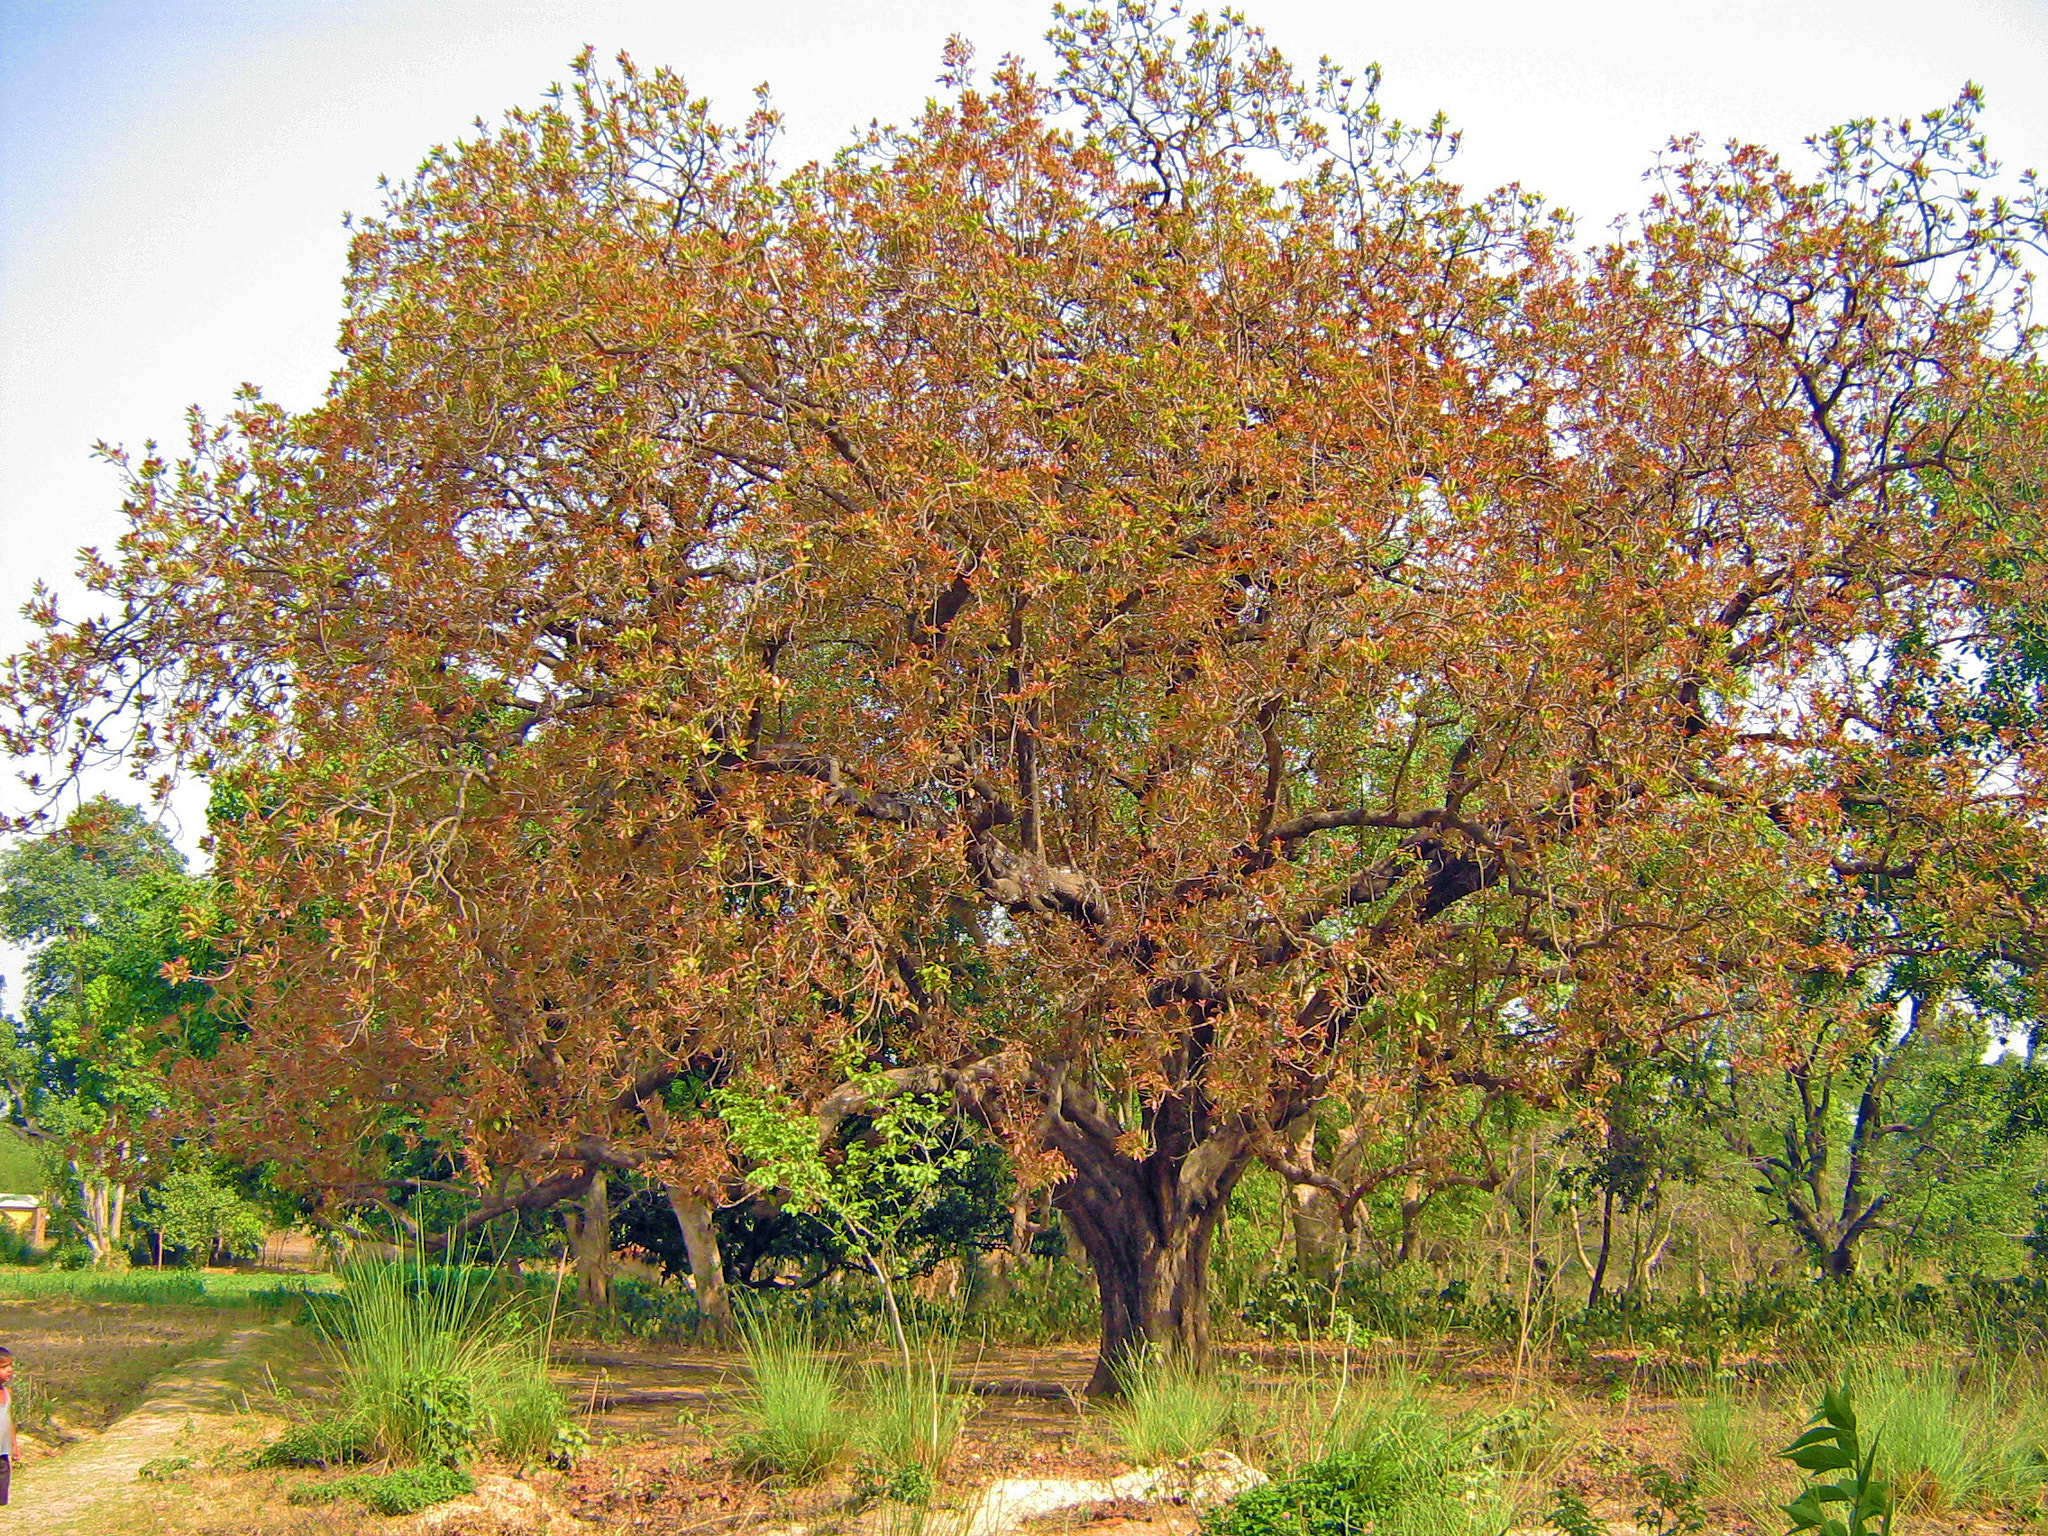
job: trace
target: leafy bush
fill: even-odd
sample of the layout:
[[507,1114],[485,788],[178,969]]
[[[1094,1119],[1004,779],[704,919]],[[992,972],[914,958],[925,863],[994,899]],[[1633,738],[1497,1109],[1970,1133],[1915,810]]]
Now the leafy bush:
[[214,1172],[192,1168],[172,1173],[143,1197],[140,1226],[157,1232],[164,1247],[186,1250],[201,1264],[209,1262],[217,1250],[240,1257],[260,1252],[269,1231],[264,1213]]
[[322,1505],[344,1498],[355,1499],[376,1515],[395,1516],[414,1514],[474,1491],[474,1480],[466,1471],[441,1465],[429,1465],[380,1474],[360,1473],[326,1483],[306,1485],[291,1491],[287,1501],[295,1505]]
[[1415,1493],[1397,1456],[1381,1444],[1366,1450],[1340,1452],[1304,1467],[1287,1477],[1247,1491],[1202,1520],[1203,1536],[1358,1536],[1389,1516]]
[[1422,1381],[1397,1368],[1342,1382],[1324,1410],[1309,1443],[1337,1448],[1270,1484],[1248,1492],[1204,1520],[1204,1536],[1355,1536],[1370,1528],[1382,1536],[1493,1536],[1510,1523],[1506,1503],[1495,1491],[1502,1466],[1523,1456],[1538,1426],[1532,1416],[1514,1409],[1482,1421],[1448,1421],[1424,1395]]
[[258,1451],[250,1461],[255,1468],[325,1468],[368,1460],[370,1437],[362,1425],[348,1420],[318,1420],[295,1424],[280,1438]]
[[743,1345],[751,1380],[740,1406],[749,1426],[734,1443],[741,1470],[776,1476],[793,1483],[815,1482],[840,1462],[853,1435],[839,1369],[817,1351],[808,1332],[774,1327],[751,1317],[744,1328]]

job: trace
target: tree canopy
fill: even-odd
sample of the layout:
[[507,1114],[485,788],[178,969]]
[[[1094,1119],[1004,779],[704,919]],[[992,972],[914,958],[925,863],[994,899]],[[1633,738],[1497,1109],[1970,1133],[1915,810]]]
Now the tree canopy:
[[[336,378],[321,405],[295,416],[252,397],[223,424],[195,420],[188,456],[127,458],[129,532],[85,573],[105,609],[75,621],[40,603],[44,638],[14,663],[8,745],[78,770],[105,754],[208,773],[223,789],[215,852],[235,959],[220,982],[251,1030],[196,1067],[227,1143],[341,1189],[399,1115],[454,1147],[503,1203],[547,1199],[610,1168],[709,1167],[728,1154],[658,1109],[664,1086],[709,1060],[796,1094],[826,1092],[854,1065],[952,1096],[1030,1155],[1089,1254],[1104,1305],[1102,1385],[1146,1339],[1201,1350],[1206,1246],[1231,1185],[1255,1159],[1292,1171],[1289,1133],[1327,1097],[1446,1087],[1568,1097],[1621,1053],[1736,1016],[1763,1027],[1893,945],[1980,952],[1994,933],[2032,932],[2042,755],[2033,719],[1960,734],[1985,617],[2038,581],[2040,409],[2020,255],[2041,209],[1996,197],[1970,94],[1921,120],[1853,123],[1818,139],[1810,173],[1754,147],[1672,146],[1634,230],[1590,249],[1519,189],[1472,197],[1447,177],[1451,137],[1387,119],[1370,76],[1298,75],[1247,25],[1128,4],[1055,17],[1056,79],[949,50],[942,96],[826,163],[778,169],[770,112],[725,128],[671,73],[580,66],[571,89],[433,157],[356,228]],[[1867,920],[1874,894],[1907,886],[1928,920],[1909,935]]]

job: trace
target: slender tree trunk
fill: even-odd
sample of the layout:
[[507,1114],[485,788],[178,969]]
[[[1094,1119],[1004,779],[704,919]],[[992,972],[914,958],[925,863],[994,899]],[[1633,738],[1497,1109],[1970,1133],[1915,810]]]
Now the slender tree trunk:
[[1614,1194],[1611,1188],[1603,1191],[1600,1246],[1589,1289],[1587,1308],[1598,1304],[1602,1297],[1606,1273],[1611,1253],[1612,1242]]
[[568,1225],[571,1246],[577,1269],[579,1295],[584,1306],[591,1311],[602,1313],[610,1310],[611,1245],[609,1225],[608,1182],[604,1168],[592,1169],[579,1205],[571,1214]]
[[697,1303],[711,1324],[714,1336],[720,1344],[731,1344],[737,1333],[711,1202],[703,1194],[671,1184],[665,1186],[667,1197],[682,1234],[688,1256]]
[[1334,1285],[1344,1246],[1344,1235],[1337,1217],[1334,1200],[1327,1191],[1312,1185],[1293,1185],[1290,1190],[1296,1271],[1326,1289]]

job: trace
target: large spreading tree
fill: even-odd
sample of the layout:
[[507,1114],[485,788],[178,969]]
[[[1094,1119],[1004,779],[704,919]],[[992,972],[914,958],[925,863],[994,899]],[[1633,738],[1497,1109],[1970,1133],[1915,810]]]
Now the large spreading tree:
[[1813,974],[1846,972],[1871,881],[1912,882],[1957,947],[2033,921],[2013,869],[2037,856],[2041,742],[2021,727],[1961,745],[1935,723],[1983,614],[2033,580],[2040,433],[2018,256],[2040,213],[1994,197],[1966,98],[1921,121],[1840,129],[1803,176],[1761,150],[1673,146],[1635,231],[1590,251],[1519,190],[1469,198],[1444,174],[1450,139],[1385,119],[1368,78],[1299,77],[1240,21],[1170,17],[1138,1],[1057,19],[1051,84],[1007,61],[983,84],[955,45],[939,100],[828,163],[778,171],[770,115],[722,129],[673,75],[580,71],[571,91],[431,158],[354,237],[337,376],[322,404],[294,416],[253,398],[176,461],[129,461],[129,532],[85,573],[104,609],[75,621],[42,604],[43,639],[15,663],[9,746],[79,768],[108,753],[205,772],[226,788],[215,853],[235,962],[219,984],[249,1029],[194,1073],[223,1141],[332,1189],[364,1188],[395,1125],[457,1149],[494,1210],[591,1190],[622,1166],[706,1188],[728,1154],[669,1090],[708,1074],[822,1095],[854,1065],[954,1095],[1049,1175],[1102,1295],[1101,1387],[1145,1343],[1205,1347],[1207,1249],[1231,1185],[1258,1159],[1316,1185],[1289,1150],[1322,1100],[1448,1089],[1564,1098],[1619,1056],[1721,1017],[1797,1009]]

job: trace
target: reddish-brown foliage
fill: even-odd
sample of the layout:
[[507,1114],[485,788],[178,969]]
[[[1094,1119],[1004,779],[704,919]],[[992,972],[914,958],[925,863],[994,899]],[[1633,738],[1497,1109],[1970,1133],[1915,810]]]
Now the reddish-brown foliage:
[[601,1164],[717,1164],[647,1106],[689,1064],[719,1063],[815,1090],[855,1059],[932,1073],[1025,1150],[1048,1151],[1104,1292],[1105,1364],[1143,1336],[1201,1347],[1207,1235],[1233,1180],[1337,1083],[1561,1092],[1602,1048],[1777,1005],[1796,973],[1850,964],[1839,923],[1878,879],[1914,884],[1958,945],[2033,922],[2017,872],[2036,855],[2039,744],[2019,729],[1961,746],[1952,728],[1971,637],[2033,572],[2035,409],[2014,258],[2031,212],[1977,197],[1969,112],[1830,138],[1809,181],[1761,151],[1673,148],[1637,234],[1587,254],[1519,192],[1469,199],[1441,175],[1447,140],[1383,120],[1368,89],[1329,73],[1306,85],[1241,25],[1175,22],[1139,6],[1061,21],[1056,86],[1007,63],[980,86],[956,47],[943,100],[828,165],[776,172],[768,117],[723,131],[669,74],[580,75],[571,95],[433,158],[355,238],[340,370],[326,403],[298,418],[253,401],[180,463],[133,466],[129,534],[93,576],[111,616],[48,629],[15,674],[16,748],[181,759],[235,792],[217,833],[248,1038],[194,1072],[223,1138],[339,1189],[380,1171],[363,1153],[397,1123],[458,1145],[479,1178],[548,1198]]

